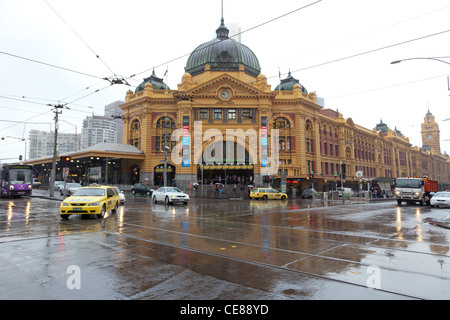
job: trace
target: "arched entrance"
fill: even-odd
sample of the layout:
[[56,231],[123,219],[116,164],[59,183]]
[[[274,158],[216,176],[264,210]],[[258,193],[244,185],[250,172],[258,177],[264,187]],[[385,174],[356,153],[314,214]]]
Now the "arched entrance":
[[[154,180],[153,182],[155,187],[159,187],[164,185],[164,164],[161,164],[154,167]],[[167,164],[167,186],[176,186],[175,174],[176,172],[176,167],[170,164]]]
[[236,142],[227,145],[225,140],[220,143],[212,143],[204,148],[201,157],[198,162],[197,179],[205,184],[223,183],[224,184],[244,184],[246,185],[253,184],[254,174],[254,167],[252,158],[247,149]]

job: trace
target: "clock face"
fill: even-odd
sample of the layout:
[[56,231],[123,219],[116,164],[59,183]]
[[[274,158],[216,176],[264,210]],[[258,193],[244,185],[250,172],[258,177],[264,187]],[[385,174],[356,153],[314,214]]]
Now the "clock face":
[[425,137],[429,140],[430,140],[434,137],[430,134],[429,134]]
[[220,97],[225,100],[229,98],[230,96],[230,94],[228,90],[223,90],[222,92],[221,90]]

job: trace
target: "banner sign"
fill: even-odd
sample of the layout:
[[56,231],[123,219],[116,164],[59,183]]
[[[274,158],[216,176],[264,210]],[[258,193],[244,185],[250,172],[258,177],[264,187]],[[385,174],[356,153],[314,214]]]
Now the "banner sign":
[[268,144],[267,123],[267,116],[262,116],[261,119],[260,139],[261,143],[260,148],[261,146],[261,157],[260,155],[261,163],[261,167],[267,167],[268,165]]
[[182,137],[182,167],[190,167],[190,131],[189,120],[189,116],[183,116]]

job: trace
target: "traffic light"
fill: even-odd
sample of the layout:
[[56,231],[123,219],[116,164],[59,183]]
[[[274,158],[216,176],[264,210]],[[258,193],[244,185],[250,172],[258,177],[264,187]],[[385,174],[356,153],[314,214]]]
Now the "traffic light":
[[341,179],[345,179],[346,177],[346,166],[345,164],[341,164]]
[[272,182],[272,178],[270,176],[266,175],[264,176],[263,177],[263,183],[270,183]]
[[66,167],[70,164],[71,158],[70,156],[64,156],[60,157],[60,164],[62,167]]
[[310,179],[314,179],[314,174],[312,173],[310,173],[309,176]]

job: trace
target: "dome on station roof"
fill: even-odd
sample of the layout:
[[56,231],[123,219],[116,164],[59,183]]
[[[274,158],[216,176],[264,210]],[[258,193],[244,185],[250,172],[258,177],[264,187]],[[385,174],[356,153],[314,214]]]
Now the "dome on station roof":
[[157,77],[154,70],[153,70],[152,74],[150,77],[146,78],[144,78],[144,80],[141,84],[136,87],[135,93],[139,92],[144,90],[146,84],[148,83],[152,84],[154,90],[170,90],[170,89],[163,81],[163,79]]
[[287,78],[281,80],[280,84],[275,88],[275,91],[292,91],[294,87],[294,85],[299,85],[302,92],[308,94],[308,92],[306,88],[302,85],[299,82],[299,80],[292,77],[290,70]]
[[431,151],[431,147],[427,144],[424,144],[420,149],[423,151]]
[[379,124],[376,125],[376,131],[383,131],[381,132],[385,133],[387,132],[389,128],[388,128],[387,124],[383,123],[382,119],[381,119]]
[[211,71],[239,71],[241,65],[243,65],[246,73],[255,77],[261,73],[261,70],[258,59],[251,49],[237,41],[228,37],[229,31],[224,24],[223,17],[221,20],[221,24],[216,31],[217,37],[209,42],[204,43],[199,46],[190,54],[185,67],[185,72],[190,74],[193,76],[203,73],[205,70],[205,66],[209,65]]

